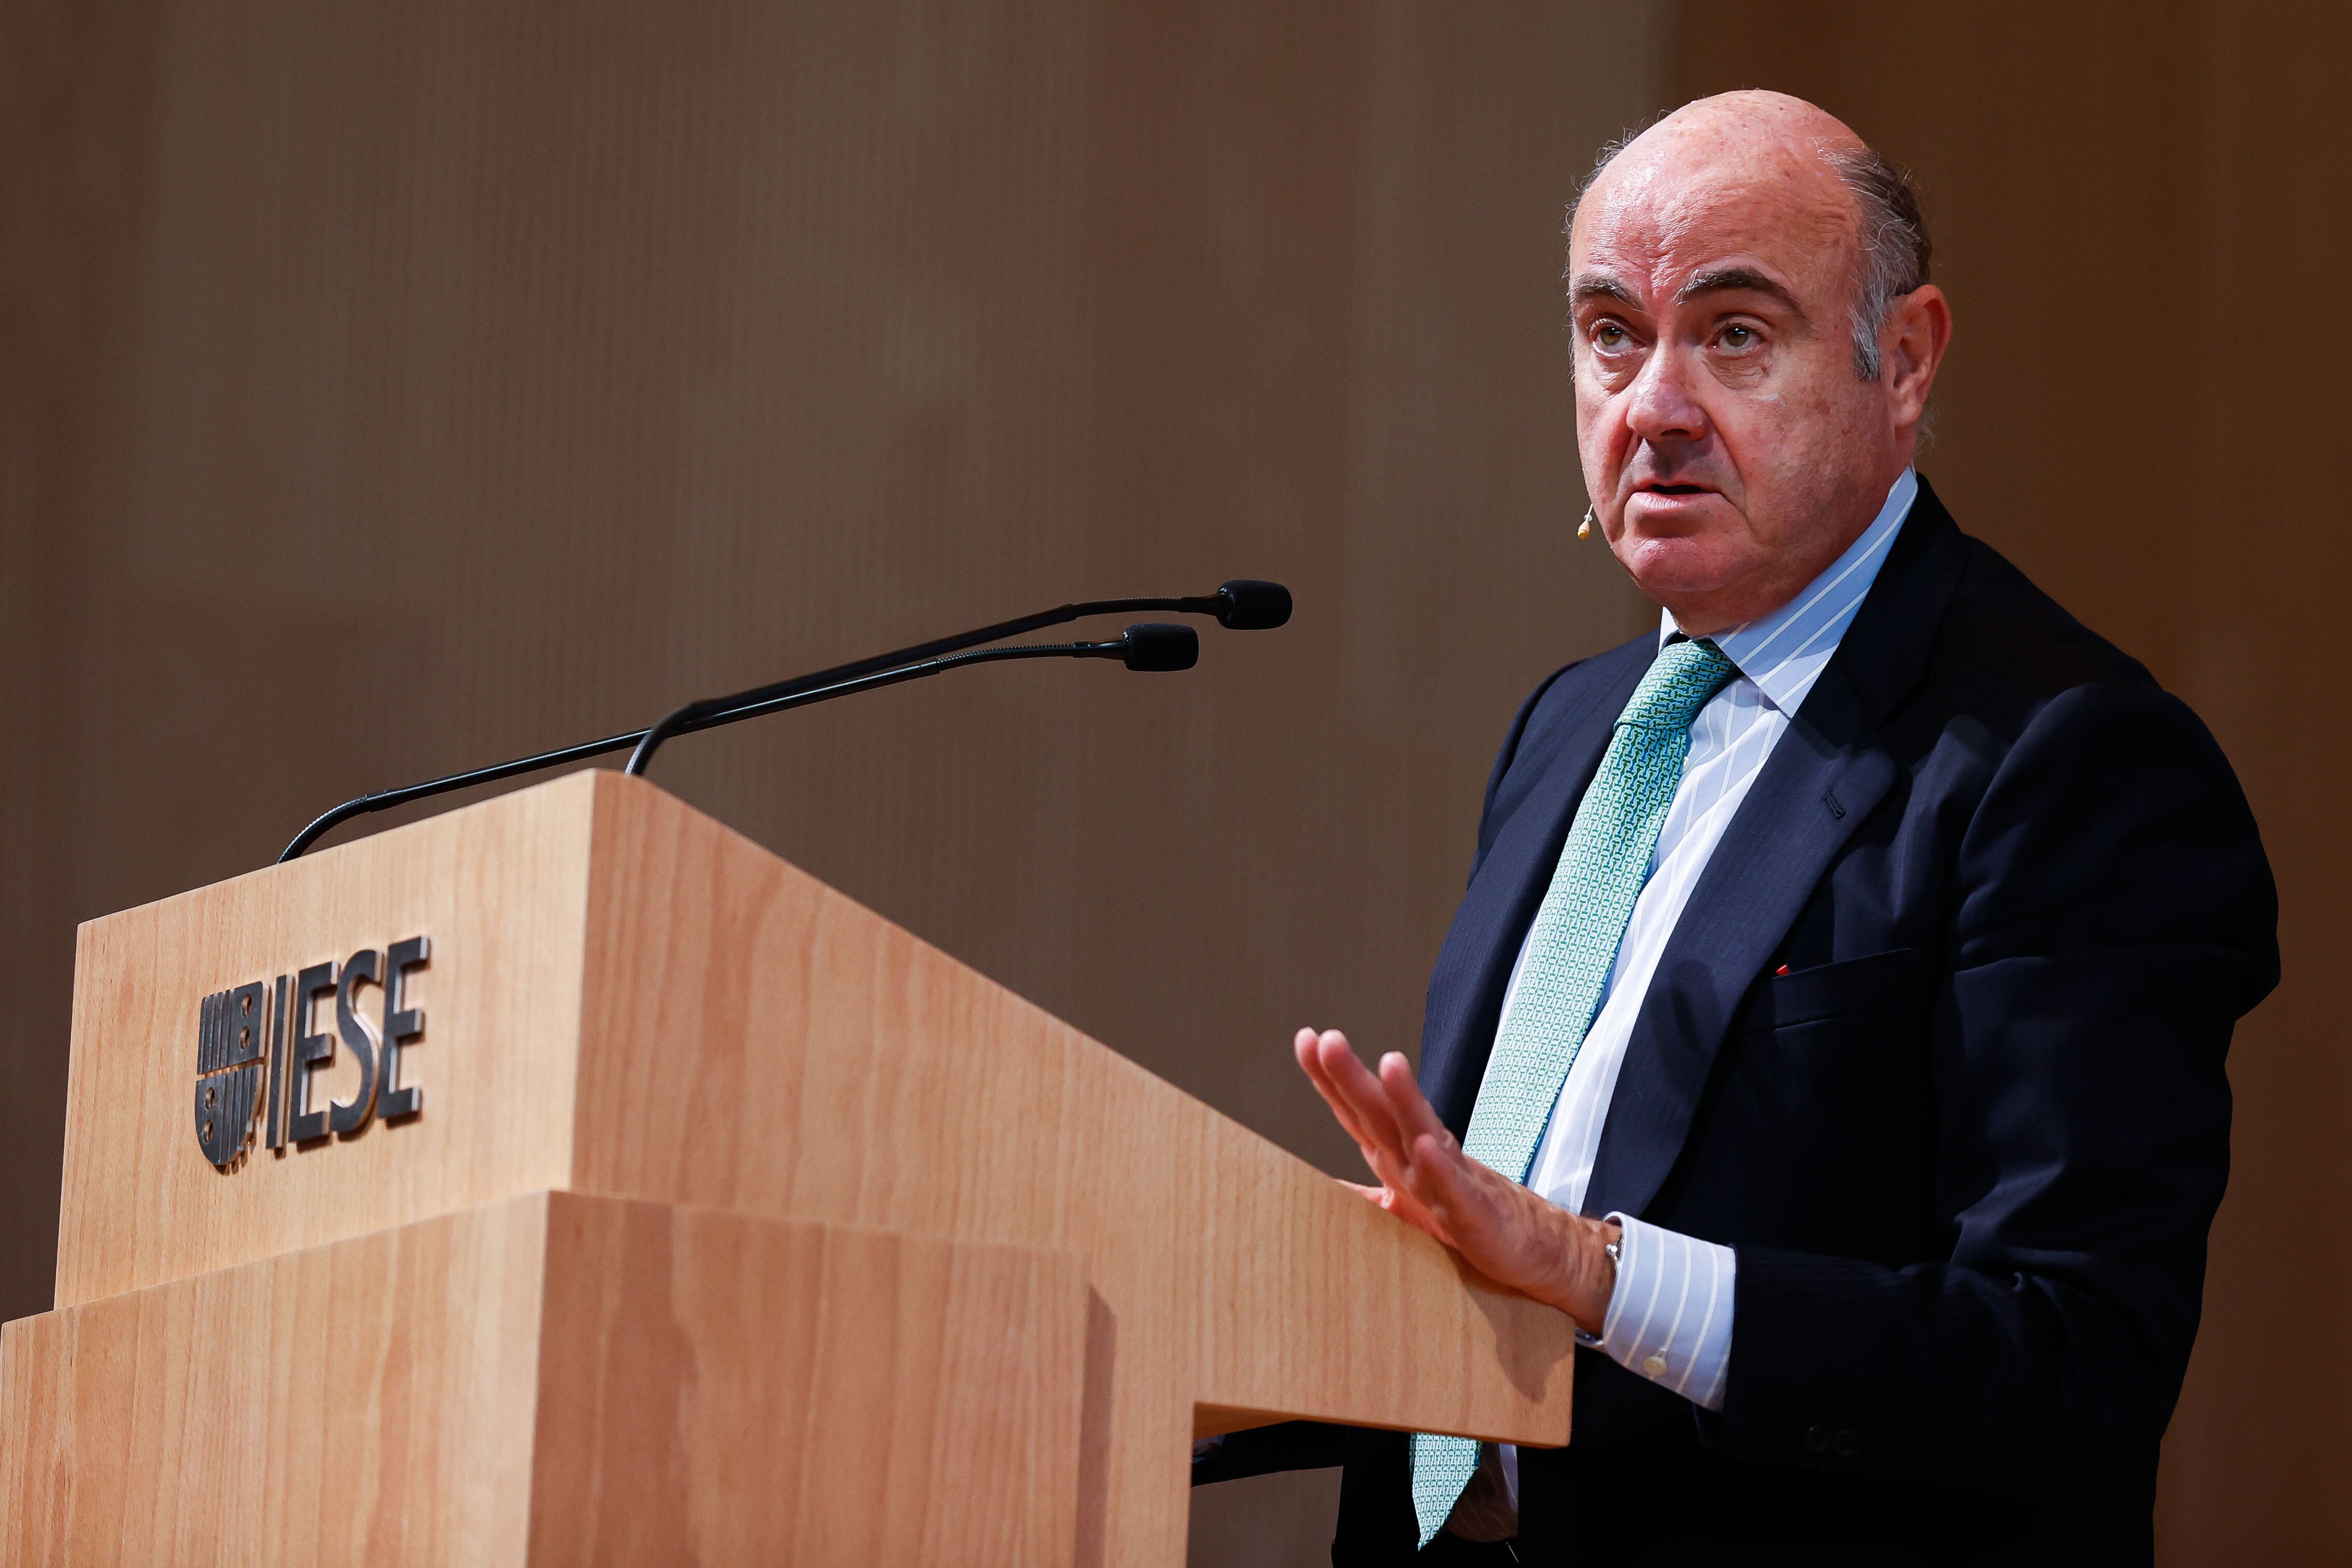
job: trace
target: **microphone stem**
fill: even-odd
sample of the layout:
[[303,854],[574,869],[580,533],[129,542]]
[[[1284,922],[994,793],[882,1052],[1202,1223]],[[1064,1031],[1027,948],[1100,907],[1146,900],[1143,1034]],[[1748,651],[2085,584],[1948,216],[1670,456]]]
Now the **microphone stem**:
[[761,702],[884,669],[896,667],[1093,616],[1160,611],[1190,614],[1217,615],[1223,602],[1216,595],[1075,602],[992,625],[877,655],[709,701],[729,704]]
[[[967,664],[1025,658],[1118,656],[1123,641],[1097,643],[1031,644],[955,653],[894,668],[875,669],[878,664],[902,656],[889,653],[721,698],[704,700],[675,711],[653,727],[360,797],[331,809],[304,828],[277,858],[280,864],[299,857],[320,837],[345,821],[416,800],[634,747],[628,771],[638,774],[662,739],[928,675]],[[1075,605],[923,646],[969,647],[971,641],[1011,633],[1002,627],[1033,629],[1035,623],[1054,624],[1091,612],[1090,606]],[[1149,608],[1169,608],[1186,601],[1144,601]]]
[[[854,662],[716,700],[726,712],[740,704],[764,713],[787,705],[783,699],[918,662],[927,662],[984,643],[1095,615],[1151,611],[1223,617],[1234,606],[1227,591],[1253,584],[1230,584],[1213,595],[1079,601]],[[688,716],[711,700],[673,712],[654,727],[357,798],[327,810],[299,832],[278,858],[279,864],[298,857],[326,832],[348,820],[418,800],[635,747],[652,755],[646,745],[721,722],[717,710]],[[1278,624],[1287,616],[1288,596],[1282,592],[1282,617],[1263,624]],[[1026,657],[1050,654],[1005,652],[1005,656]],[[643,771],[634,758],[631,771]]]
[[807,683],[823,679],[822,674],[684,705],[642,733],[624,772],[642,777],[657,747],[667,739],[863,691],[873,690],[932,674],[963,664],[1024,658],[1114,656],[1124,648],[1123,640],[1099,643],[1033,644],[964,652],[814,686]]

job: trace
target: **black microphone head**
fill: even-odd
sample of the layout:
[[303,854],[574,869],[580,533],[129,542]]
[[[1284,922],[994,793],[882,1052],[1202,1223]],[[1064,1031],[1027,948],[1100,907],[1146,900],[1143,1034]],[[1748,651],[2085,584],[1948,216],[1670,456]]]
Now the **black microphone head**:
[[1172,672],[1194,668],[1199,657],[1199,636],[1192,627],[1179,624],[1140,623],[1129,626],[1122,640],[1125,645],[1122,656],[1126,667],[1131,671]]
[[1275,629],[1285,625],[1292,614],[1293,601],[1289,591],[1279,583],[1253,580],[1234,580],[1222,584],[1214,597],[1223,601],[1215,612],[1217,621],[1226,629],[1240,630]]

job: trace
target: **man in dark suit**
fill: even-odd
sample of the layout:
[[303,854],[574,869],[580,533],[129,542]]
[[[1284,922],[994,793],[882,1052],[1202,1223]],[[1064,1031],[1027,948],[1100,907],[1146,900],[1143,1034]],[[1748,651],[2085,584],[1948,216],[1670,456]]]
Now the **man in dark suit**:
[[1374,1172],[1365,1196],[1451,1246],[1483,1274],[1568,1312],[1581,1331],[1571,1446],[1523,1453],[1439,1437],[1289,1427],[1232,1437],[1195,1464],[1199,1479],[1345,1459],[1336,1563],[2148,1562],[2155,1463],[2198,1326],[2206,1235],[2226,1179],[2230,1098],[2222,1062],[2234,1022],[2276,982],[2275,899],[2254,824],[2227,762],[2192,713],[1954,523],[1911,463],[1950,319],[1907,184],[1832,118],[1794,99],[1748,92],[1689,105],[1612,156],[1580,199],[1570,238],[1580,448],[1595,513],[1620,563],[1664,610],[1660,631],[1548,678],[1515,719],[1490,780],[1470,884],[1431,982],[1419,1083],[1399,1054],[1368,1071],[1339,1032],[1300,1031],[1297,1055]]

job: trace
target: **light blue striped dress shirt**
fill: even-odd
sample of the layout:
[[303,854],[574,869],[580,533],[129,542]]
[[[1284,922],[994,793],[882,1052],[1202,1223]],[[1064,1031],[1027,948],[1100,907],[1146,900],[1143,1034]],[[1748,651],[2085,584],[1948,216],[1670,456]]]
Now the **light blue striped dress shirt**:
[[[1580,1211],[1631,1031],[1669,937],[1727,825],[1859,610],[1917,493],[1917,477],[1908,469],[1894,484],[1875,520],[1839,559],[1780,611],[1713,638],[1741,672],[1695,718],[1682,778],[1595,1017],[1559,1093],[1529,1170],[1528,1186],[1570,1211]],[[1735,1256],[1730,1248],[1691,1238],[1618,1213],[1623,1230],[1617,1282],[1598,1343],[1616,1362],[1711,1409],[1721,1409],[1732,1344]],[[1501,1456],[1507,1490],[1517,1506],[1517,1453],[1506,1446]],[[1501,1016],[1507,1020],[1519,979],[1516,963]],[[1662,617],[1660,645],[1679,631],[1669,614]]]

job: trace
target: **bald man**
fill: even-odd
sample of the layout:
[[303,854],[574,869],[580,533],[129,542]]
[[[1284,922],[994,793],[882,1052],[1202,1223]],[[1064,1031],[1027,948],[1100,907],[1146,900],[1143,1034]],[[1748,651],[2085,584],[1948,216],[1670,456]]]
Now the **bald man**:
[[[1622,570],[1663,609],[1658,632],[1552,674],[1521,707],[1492,772],[1469,886],[1430,986],[1419,1080],[1398,1053],[1368,1069],[1340,1032],[1299,1031],[1297,1056],[1370,1166],[1364,1197],[1456,1250],[1472,1268],[1570,1315],[1580,1339],[1571,1445],[1522,1452],[1435,1436],[1278,1427],[1228,1438],[1196,1459],[1197,1479],[1345,1459],[1336,1563],[2147,1563],[2156,1459],[2198,1326],[2206,1235],[2226,1179],[2230,1099],[2222,1063],[2235,1021],[2276,983],[2275,894],[2252,817],[2227,762],[2192,713],[1956,524],[1912,464],[1952,323],[1905,178],[1822,110],[1774,93],[1739,93],[1691,104],[1605,159],[1572,214],[1569,260],[1579,446],[1592,513]],[[2081,499],[2097,505],[2101,467],[2130,455],[2084,453]]]

